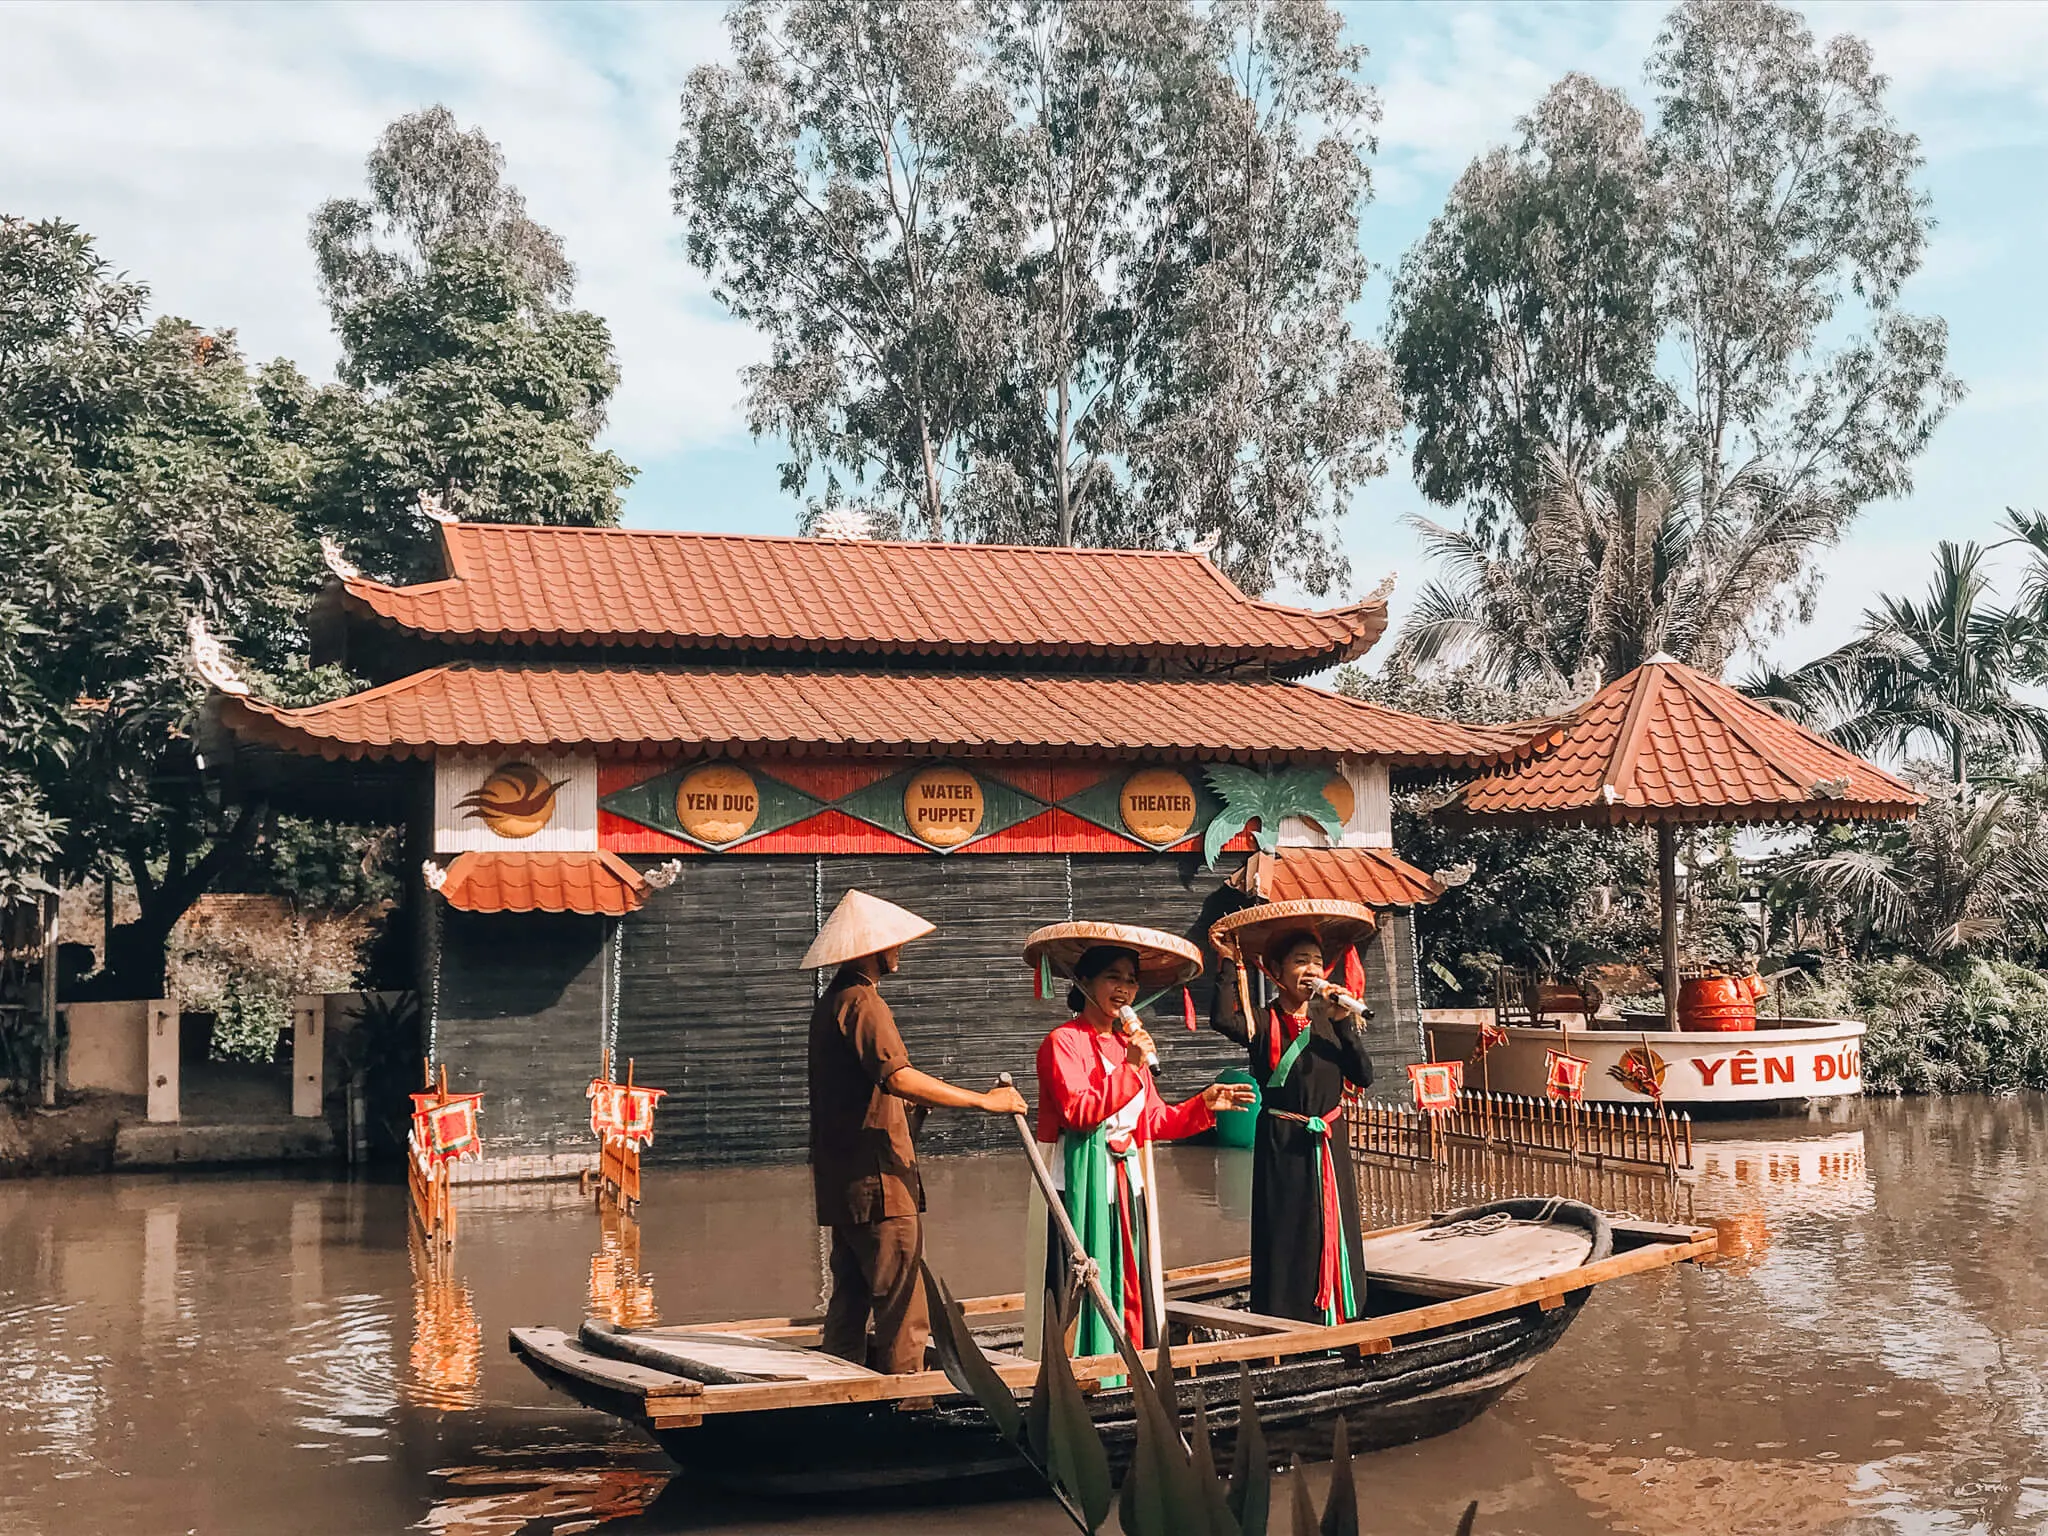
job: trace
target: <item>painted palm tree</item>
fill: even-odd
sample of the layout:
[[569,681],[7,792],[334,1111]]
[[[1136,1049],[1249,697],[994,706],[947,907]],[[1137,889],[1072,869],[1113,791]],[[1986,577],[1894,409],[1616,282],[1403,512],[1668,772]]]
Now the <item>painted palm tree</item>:
[[1320,825],[1333,843],[1340,842],[1344,834],[1343,821],[1323,790],[1330,776],[1327,770],[1305,769],[1265,771],[1225,764],[1211,764],[1204,770],[1206,779],[1223,802],[1223,808],[1211,820],[1204,843],[1205,863],[1212,867],[1226,843],[1256,820],[1255,841],[1262,852],[1276,853],[1282,822],[1296,816]]
[[1682,453],[1637,438],[1589,473],[1574,471],[1553,447],[1540,450],[1538,489],[1519,532],[1493,540],[1419,519],[1412,520],[1447,576],[1422,590],[1397,650],[1410,664],[1472,666],[1492,682],[1557,692],[1588,693],[1662,651],[1716,675],[1734,650],[1780,616],[1780,598],[1840,529],[1840,508],[1825,500],[1787,490],[1757,461],[1744,466],[1708,498],[1695,465]]
[[1790,673],[1754,679],[1751,692],[1784,704],[1856,753],[1904,758],[1932,747],[1938,751],[1956,785],[1968,783],[1972,756],[1989,751],[2048,753],[2048,710],[2015,694],[2017,686],[2042,674],[2043,626],[2037,618],[2000,609],[1990,602],[1984,550],[1974,543],[1938,545],[1935,572],[1924,600],[1887,596],[1866,613],[1860,633],[1844,647]]

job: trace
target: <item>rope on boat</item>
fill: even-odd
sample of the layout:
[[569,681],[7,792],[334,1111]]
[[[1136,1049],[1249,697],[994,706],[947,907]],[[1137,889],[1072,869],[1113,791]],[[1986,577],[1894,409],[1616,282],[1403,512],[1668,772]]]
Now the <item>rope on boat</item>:
[[1442,1240],[1457,1237],[1472,1237],[1489,1235],[1506,1229],[1514,1224],[1514,1218],[1508,1212],[1496,1212],[1486,1216],[1467,1219],[1424,1230],[1419,1235],[1422,1241]]

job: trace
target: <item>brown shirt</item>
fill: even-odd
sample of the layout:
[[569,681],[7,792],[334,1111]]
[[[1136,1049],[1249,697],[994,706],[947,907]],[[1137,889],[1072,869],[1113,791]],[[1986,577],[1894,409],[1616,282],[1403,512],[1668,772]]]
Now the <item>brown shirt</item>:
[[891,1012],[872,978],[855,963],[842,967],[813,1010],[809,1031],[810,1149],[818,1222],[824,1226],[859,1224],[921,1213],[924,1203],[905,1101],[888,1093],[883,1086],[891,1074],[910,1064]]

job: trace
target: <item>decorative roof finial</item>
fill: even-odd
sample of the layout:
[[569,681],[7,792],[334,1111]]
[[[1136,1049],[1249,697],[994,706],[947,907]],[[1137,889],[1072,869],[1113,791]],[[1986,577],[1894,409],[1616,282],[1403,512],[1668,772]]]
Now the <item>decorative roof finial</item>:
[[449,511],[440,497],[427,490],[422,489],[418,494],[418,506],[422,515],[435,522],[444,526],[456,524],[461,520],[455,513]]
[[428,858],[422,862],[422,875],[428,889],[435,892],[441,891],[448,878],[449,869]]
[[871,512],[865,507],[846,505],[831,507],[820,516],[815,528],[815,537],[836,540],[865,540],[873,538]]
[[1458,888],[1468,883],[1476,871],[1476,865],[1471,862],[1465,862],[1448,868],[1438,869],[1432,873],[1431,878],[1438,884],[1447,889]]
[[665,890],[671,887],[683,871],[682,859],[672,858],[642,872],[641,877],[650,888],[657,890]]
[[1189,551],[1213,562],[1214,553],[1221,544],[1224,532],[1219,528],[1204,538],[1189,545]]
[[328,570],[337,577],[345,581],[361,580],[362,570],[347,558],[338,540],[332,534],[322,533],[320,543],[323,560]]
[[1382,580],[1363,600],[1368,603],[1384,603],[1390,598],[1396,587],[1396,575],[1390,572]]
[[188,616],[187,627],[191,658],[195,670],[208,685],[218,692],[246,697],[250,692],[248,685],[240,679],[229,656],[220,641],[212,635],[203,618],[196,613]]

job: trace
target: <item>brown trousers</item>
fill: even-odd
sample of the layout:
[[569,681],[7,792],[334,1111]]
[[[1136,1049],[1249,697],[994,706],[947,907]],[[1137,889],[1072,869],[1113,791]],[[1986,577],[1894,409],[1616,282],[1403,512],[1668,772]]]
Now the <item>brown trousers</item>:
[[[830,1261],[832,1289],[823,1327],[822,1351],[888,1374],[906,1374],[922,1371],[930,1326],[920,1272],[921,1236],[920,1217],[912,1215],[866,1223],[833,1225]],[[867,1337],[870,1314],[875,1325],[872,1352]]]

